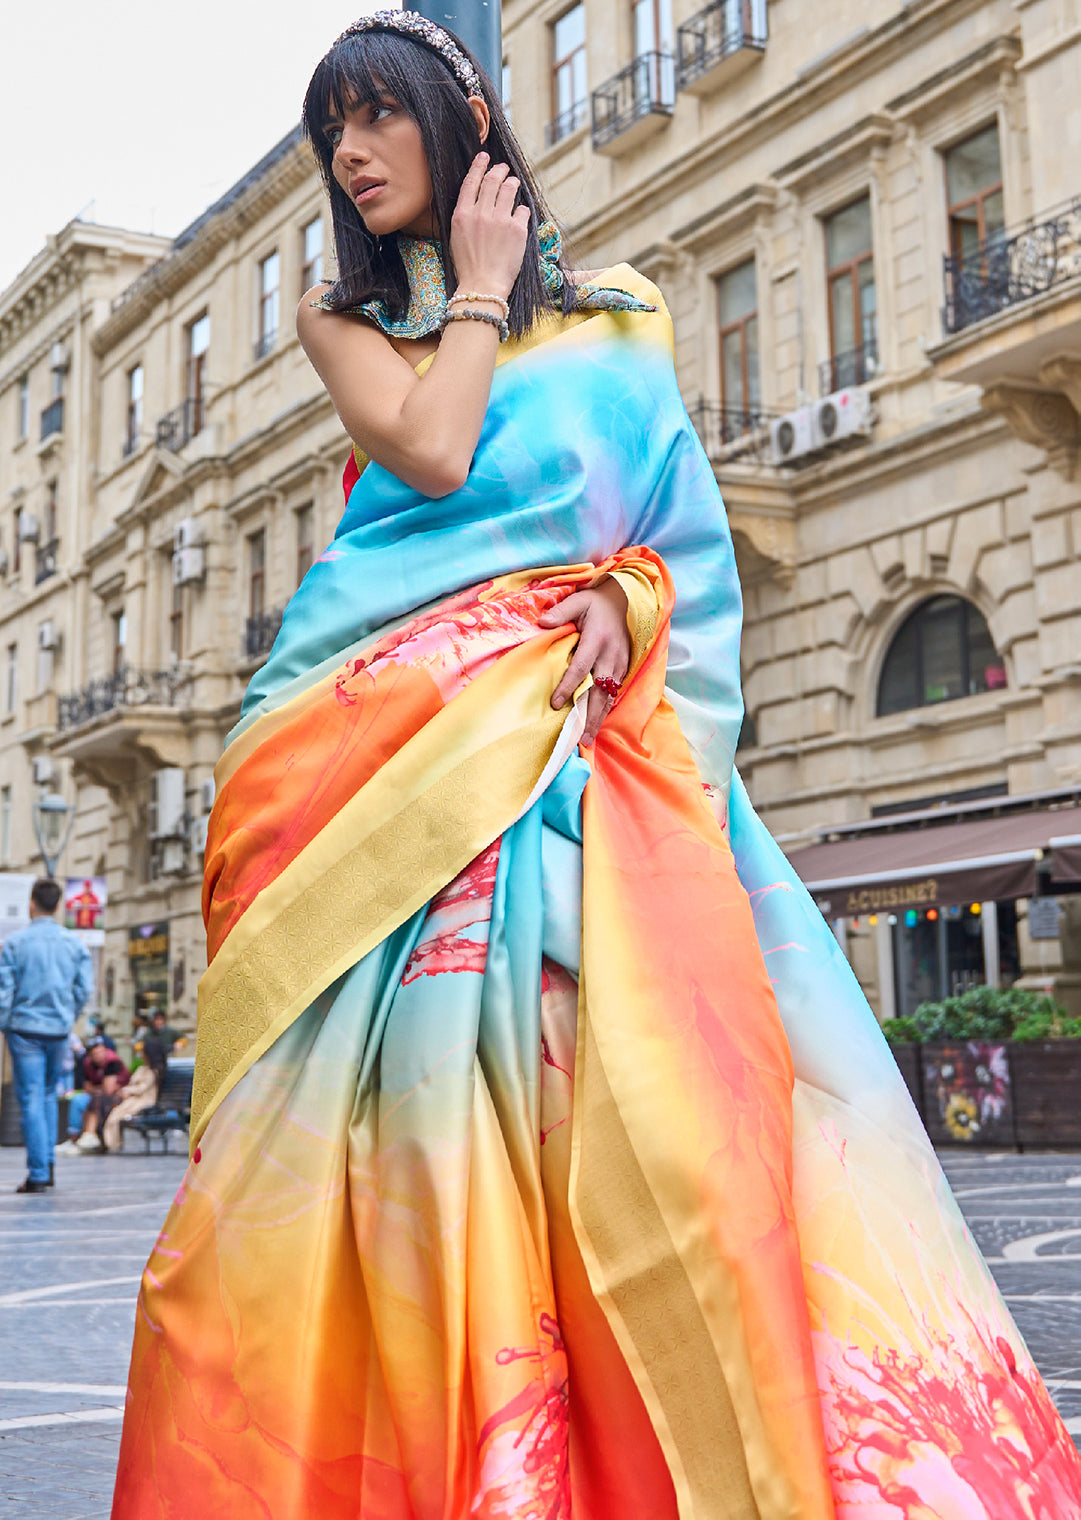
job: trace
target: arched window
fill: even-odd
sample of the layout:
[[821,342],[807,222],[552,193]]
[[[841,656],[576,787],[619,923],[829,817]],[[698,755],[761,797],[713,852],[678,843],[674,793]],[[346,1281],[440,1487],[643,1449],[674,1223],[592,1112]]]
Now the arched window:
[[883,665],[878,688],[877,715],[881,716],[941,701],[951,700],[1006,686],[1004,663],[995,648],[985,620],[976,607],[959,597],[944,595],[925,600],[904,622],[893,639]]

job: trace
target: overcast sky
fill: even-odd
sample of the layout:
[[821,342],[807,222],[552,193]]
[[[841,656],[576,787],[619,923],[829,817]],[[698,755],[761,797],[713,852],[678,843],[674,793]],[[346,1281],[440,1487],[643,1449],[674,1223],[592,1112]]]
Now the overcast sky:
[[174,236],[296,124],[305,87],[315,64],[341,30],[359,15],[380,8],[380,0],[262,0],[184,0],[168,5],[131,0],[39,0],[35,3],[4,4],[0,38],[0,290],[7,286],[42,246],[47,233],[58,231],[75,216]]

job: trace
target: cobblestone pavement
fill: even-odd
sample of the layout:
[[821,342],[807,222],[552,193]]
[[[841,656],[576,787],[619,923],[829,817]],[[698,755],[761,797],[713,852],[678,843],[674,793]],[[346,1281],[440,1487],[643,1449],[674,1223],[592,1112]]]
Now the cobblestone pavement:
[[[186,1165],[176,1136],[172,1154],[145,1156],[139,1147],[115,1157],[58,1158],[56,1192],[22,1197],[11,1191],[24,1174],[22,1151],[0,1149],[0,1511],[16,1520],[108,1520],[138,1277]],[[949,1153],[943,1161],[966,1217],[1075,1438],[1081,1437],[1081,1156],[1028,1156]]]

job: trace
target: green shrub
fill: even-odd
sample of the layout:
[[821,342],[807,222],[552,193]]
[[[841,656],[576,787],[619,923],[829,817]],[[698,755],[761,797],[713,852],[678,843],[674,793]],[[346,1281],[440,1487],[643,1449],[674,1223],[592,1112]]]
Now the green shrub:
[[977,985],[959,996],[919,1005],[911,1017],[884,1021],[883,1030],[890,1043],[925,1043],[955,1040],[1038,1040],[1063,1037],[1081,1038],[1081,1019],[1071,1018],[1064,1006],[1046,994],[1011,988],[1003,989]]

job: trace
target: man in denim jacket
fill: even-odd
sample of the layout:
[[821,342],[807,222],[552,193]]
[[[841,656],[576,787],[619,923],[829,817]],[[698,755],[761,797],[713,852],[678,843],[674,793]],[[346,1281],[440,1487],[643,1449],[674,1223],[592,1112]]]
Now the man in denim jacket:
[[30,925],[8,936],[0,950],[0,1030],[4,1031],[13,1060],[16,1091],[20,1102],[28,1161],[28,1177],[15,1191],[22,1193],[42,1193],[53,1184],[53,1149],[58,1134],[57,1086],[64,1067],[65,1048],[72,1025],[94,990],[90,952],[77,936],[61,927],[53,918],[62,894],[59,882],[40,877],[31,889]]

